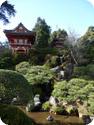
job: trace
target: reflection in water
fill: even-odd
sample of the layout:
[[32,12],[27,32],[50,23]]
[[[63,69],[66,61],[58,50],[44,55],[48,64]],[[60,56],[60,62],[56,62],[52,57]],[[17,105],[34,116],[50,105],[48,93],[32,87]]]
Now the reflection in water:
[[46,118],[48,117],[49,113],[47,112],[25,112],[28,116],[32,118],[38,125],[83,125],[83,123],[82,119],[79,118],[74,116],[67,116],[57,115],[53,115],[54,121],[47,121]]

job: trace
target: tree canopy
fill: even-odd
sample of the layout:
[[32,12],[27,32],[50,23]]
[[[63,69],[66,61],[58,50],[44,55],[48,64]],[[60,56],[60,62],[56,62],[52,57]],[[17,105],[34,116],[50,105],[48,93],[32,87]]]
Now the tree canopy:
[[49,27],[43,18],[42,20],[39,16],[39,18],[37,18],[37,23],[35,25],[34,29],[33,29],[36,33],[36,38],[35,42],[38,47],[43,48],[48,46],[48,40],[50,36],[50,31],[51,33],[50,25]]
[[16,12],[14,8],[14,5],[10,4],[7,0],[1,4],[0,9],[0,19],[5,23],[3,24],[9,23],[9,17],[14,16]]
[[81,60],[84,60],[84,63],[88,64],[86,63],[94,63],[94,27],[92,26],[90,26],[85,34],[86,35],[84,35],[79,39],[78,44],[79,49],[81,57],[83,57],[79,60],[83,59]]
[[55,40],[62,41],[63,44],[64,42],[67,38],[68,36],[67,32],[63,29],[58,29],[58,30],[53,32],[50,37],[50,43],[53,44],[54,44]]

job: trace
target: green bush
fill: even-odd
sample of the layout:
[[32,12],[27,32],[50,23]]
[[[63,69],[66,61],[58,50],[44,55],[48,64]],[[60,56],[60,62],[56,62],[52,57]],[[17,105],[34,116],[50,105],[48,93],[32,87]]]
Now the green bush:
[[75,67],[74,70],[73,77],[79,78],[90,79],[94,80],[94,64],[90,64],[86,66]]
[[23,76],[27,79],[31,86],[32,86],[34,95],[37,94],[39,94],[43,100],[44,101],[46,100],[42,98],[45,98],[45,96],[49,97],[53,88],[53,83],[52,85],[53,81],[52,83],[53,79],[53,75],[54,75],[52,71],[49,71],[51,70],[43,66],[28,66],[30,67],[26,66],[29,64],[27,64],[25,62],[18,64],[19,65],[15,68],[23,75],[25,75]]
[[90,78],[94,80],[94,64],[89,64],[91,65],[87,65],[86,69],[87,67],[87,74]]
[[54,91],[53,89],[52,94],[55,98],[56,96],[60,101],[68,99],[67,98],[68,91],[68,87],[67,84],[69,84],[65,81],[61,82],[58,82],[58,83],[54,85]]
[[31,64],[35,65],[44,64],[45,60],[45,57],[49,54],[53,55],[57,54],[57,49],[49,47],[42,48],[36,47],[32,49],[31,49],[29,53],[30,61]]
[[36,84],[32,85],[32,88],[34,95],[38,94],[41,95],[39,96],[44,95],[44,90],[42,90],[42,85],[39,85]]
[[53,74],[52,71],[51,71],[48,69],[42,66],[31,66],[30,70],[29,68],[28,70],[26,74],[27,75],[24,75],[26,79],[27,79],[30,84],[41,84],[48,83],[50,79],[51,80],[53,78]]
[[49,111],[51,107],[49,101],[45,101],[47,102],[43,103],[42,108],[44,111]]
[[5,49],[0,55],[0,69],[14,69],[13,56],[10,50],[9,49]]
[[85,75],[87,71],[85,66],[80,66],[82,67],[75,67],[74,70],[74,74],[72,74],[76,77],[84,76]]
[[74,116],[79,116],[78,109],[73,107],[72,105],[68,105],[66,109],[66,111],[67,111],[69,115]]
[[51,80],[53,77],[53,72],[49,70],[51,69],[49,69],[44,66],[29,66],[31,65],[27,62],[22,62],[17,65],[16,66],[16,71],[20,72],[23,76],[24,74],[24,76],[28,81],[30,84],[39,84],[48,83],[50,79]]
[[16,107],[7,105],[0,105],[0,116],[3,122],[9,125],[35,125],[35,124],[32,119],[31,119],[28,117],[20,110]]
[[52,56],[46,61],[47,62],[43,65],[50,68],[56,67],[54,66],[57,66],[57,56]]
[[29,62],[24,61],[16,65],[15,69],[17,69],[15,70],[19,72],[24,75],[25,75],[30,67],[30,66]]
[[88,104],[88,109],[90,113],[91,111],[94,115],[94,92],[92,92],[89,94],[89,98],[87,102]]
[[88,102],[89,106],[90,105],[89,109],[91,107],[92,109],[92,104],[89,103],[89,100],[92,99],[93,101],[94,97],[93,98],[92,94],[94,91],[94,81],[87,80],[81,79],[80,79],[74,78],[76,79],[72,79],[68,82],[64,81],[57,83],[54,87],[54,89],[52,93],[53,96],[56,97],[61,101],[66,101],[70,103],[76,102],[75,101],[79,98],[84,102]]
[[28,59],[29,59],[27,54],[18,53],[14,53],[16,54],[13,54],[13,61],[14,65],[20,64],[19,63],[24,61],[28,61]]
[[68,114],[67,113],[64,107],[62,106],[52,106],[51,110],[57,114],[64,115]]
[[0,70],[0,97],[2,100],[3,101],[6,103],[10,103],[14,97],[15,97],[19,96],[20,100],[19,102],[22,103],[27,103],[31,98],[32,100],[32,94],[33,96],[32,91],[32,89],[30,85],[28,83],[26,79],[20,74],[14,71],[8,70]]

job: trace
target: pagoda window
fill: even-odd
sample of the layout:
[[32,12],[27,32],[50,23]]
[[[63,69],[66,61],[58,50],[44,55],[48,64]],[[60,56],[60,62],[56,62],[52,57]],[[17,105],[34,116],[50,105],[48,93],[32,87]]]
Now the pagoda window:
[[17,39],[14,39],[14,43],[17,43]]
[[23,39],[19,39],[19,44],[23,44],[24,43]]
[[27,44],[27,39],[25,39],[25,44]]

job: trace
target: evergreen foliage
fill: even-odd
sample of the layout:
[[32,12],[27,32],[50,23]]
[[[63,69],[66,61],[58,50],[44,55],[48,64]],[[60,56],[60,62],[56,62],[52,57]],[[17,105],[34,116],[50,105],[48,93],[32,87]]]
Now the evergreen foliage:
[[64,30],[59,29],[58,30],[53,32],[50,36],[50,40],[49,41],[51,44],[52,46],[54,44],[55,40],[60,41],[64,44],[64,43],[67,39],[68,35],[66,31],[63,29]]
[[30,66],[29,62],[24,61],[16,65],[16,68],[15,66],[16,71],[17,71],[22,74],[25,75],[30,67]]
[[52,71],[51,71],[48,69],[42,66],[33,66],[27,71],[26,75],[24,75],[26,79],[27,79],[30,84],[40,84],[49,83],[49,81],[53,78],[53,74]]
[[14,8],[14,5],[10,4],[7,0],[5,2],[4,1],[0,7],[0,18],[5,24],[8,23],[9,23],[9,19],[10,17],[15,15],[16,12]]
[[[76,100],[80,98],[83,102],[87,103],[87,109],[93,113],[94,113],[94,111],[92,107],[94,106],[93,103],[94,92],[93,94],[94,86],[94,81],[87,80],[81,79],[77,79],[76,77],[75,79],[71,79],[69,82],[63,81],[56,84],[55,83],[54,89],[52,93],[53,96],[56,97],[61,101],[66,101],[70,103],[75,102],[76,102]],[[92,108],[92,112],[91,110]]]
[[35,125],[35,124],[32,119],[30,119],[27,115],[26,117],[25,112],[24,114],[21,110],[14,106],[8,105],[0,105],[0,116],[3,122],[9,125]]
[[0,70],[0,94],[1,102],[4,103],[11,103],[13,98],[17,97],[18,95],[19,99],[19,103],[22,104],[26,103],[30,100],[32,99],[33,95],[31,86],[30,86],[25,78],[20,74],[14,71],[6,70]]
[[85,65],[86,63],[86,65],[90,63],[94,63],[94,27],[92,26],[90,27],[89,27],[86,33],[84,33],[86,34],[82,36],[78,41],[79,55],[79,57],[78,57],[80,61],[80,63]]
[[36,46],[40,47],[41,48],[47,47],[48,46],[48,42],[50,35],[50,30],[51,32],[50,26],[47,25],[44,19],[41,19],[40,17],[38,18],[37,19],[37,23],[35,25],[34,29],[33,29],[36,33],[36,41],[35,39]]
[[86,66],[82,66],[76,67],[74,69],[73,77],[79,78],[83,78],[89,80],[87,79],[91,79],[94,80],[94,64],[90,64]]

